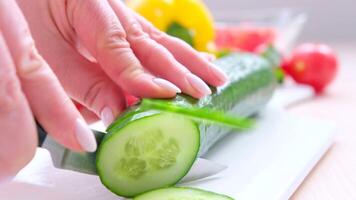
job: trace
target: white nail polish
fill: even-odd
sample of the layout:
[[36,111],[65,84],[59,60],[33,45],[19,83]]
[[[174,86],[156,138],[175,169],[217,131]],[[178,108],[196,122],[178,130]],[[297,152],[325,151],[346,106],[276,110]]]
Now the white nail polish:
[[207,95],[211,94],[211,90],[210,89],[205,82],[195,75],[190,73],[187,74],[187,79],[191,86],[198,92],[203,95]]
[[114,116],[112,110],[108,107],[107,106],[103,108],[101,112],[101,119],[103,122],[105,126],[109,126],[114,120]]
[[221,84],[225,83],[228,79],[227,75],[219,68],[213,64],[210,64],[210,70],[212,74]]
[[154,77],[153,82],[160,86],[169,90],[173,90],[177,93],[181,93],[181,91],[177,86],[170,82],[166,80],[159,78],[155,78]]
[[76,121],[75,133],[79,143],[83,149],[84,150],[89,152],[93,152],[96,150],[97,146],[96,140],[93,133],[89,128],[88,125],[81,119],[79,117]]

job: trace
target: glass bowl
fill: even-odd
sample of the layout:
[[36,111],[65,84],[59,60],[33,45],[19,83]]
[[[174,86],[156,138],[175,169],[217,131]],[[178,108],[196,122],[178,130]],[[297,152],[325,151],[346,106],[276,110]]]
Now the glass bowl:
[[280,9],[275,9],[253,10],[226,10],[218,12],[214,12],[215,24],[217,30],[228,27],[244,29],[253,27],[263,31],[269,31],[274,30],[274,32],[270,39],[271,39],[276,48],[282,52],[289,52],[293,47],[298,39],[303,28],[307,20],[307,17],[305,13],[295,11],[295,10],[284,8]]

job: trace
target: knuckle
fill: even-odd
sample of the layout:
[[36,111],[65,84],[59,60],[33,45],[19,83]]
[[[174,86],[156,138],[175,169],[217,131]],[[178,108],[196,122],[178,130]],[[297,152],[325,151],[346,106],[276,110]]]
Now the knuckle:
[[98,48],[99,51],[104,49],[107,50],[123,49],[130,48],[130,46],[126,39],[126,33],[122,29],[116,28],[112,28],[112,29],[108,31],[101,37],[99,38],[103,38],[101,40],[99,39],[97,44]]
[[127,56],[124,63],[122,63],[123,65],[121,69],[117,71],[117,77],[121,80],[134,78],[138,74],[144,73],[144,71],[142,67],[136,58],[132,56]]
[[38,52],[34,46],[33,44],[29,49],[22,54],[17,63],[17,74],[18,74],[20,78],[31,78],[38,75],[47,70],[48,70],[45,66],[45,62]]
[[104,79],[100,79],[96,81],[92,83],[92,84],[89,88],[84,94],[83,100],[84,104],[90,108],[94,108],[95,101],[100,97],[100,94],[101,92],[107,85],[106,81],[102,80]]
[[128,39],[132,42],[141,41],[145,39],[149,38],[148,34],[144,32],[142,28],[137,22],[132,22],[127,29],[127,31]]

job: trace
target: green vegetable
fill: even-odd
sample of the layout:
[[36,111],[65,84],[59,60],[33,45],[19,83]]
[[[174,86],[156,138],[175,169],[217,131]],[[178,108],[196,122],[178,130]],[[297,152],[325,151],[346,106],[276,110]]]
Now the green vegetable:
[[218,50],[217,50],[215,54],[217,58],[221,58],[229,55],[232,54],[233,51],[230,49],[220,49]]
[[274,69],[275,76],[278,83],[281,84],[284,82],[285,76],[284,70],[281,68],[282,62],[282,57],[281,53],[276,50],[273,46],[274,45],[270,45],[261,53],[261,57],[262,56],[268,60],[272,65]]
[[[97,171],[103,184],[116,194],[127,197],[131,197],[158,188],[172,186],[178,182],[189,171],[197,156],[205,154],[213,145],[232,130],[225,127],[212,125],[209,120],[219,121],[223,123],[232,122],[214,118],[208,113],[196,113],[199,118],[207,119],[207,122],[192,120],[190,111],[177,110],[179,114],[174,114],[158,111],[156,104],[156,109],[146,109],[145,102],[129,109],[108,128],[108,133],[100,144],[96,159]],[[198,100],[185,95],[177,95],[174,99],[161,100],[169,106],[196,108],[202,109],[207,108],[219,112],[226,112],[230,114],[245,117],[253,115],[267,103],[273,93],[276,83],[271,63],[261,57],[250,54],[233,54],[217,60],[214,63],[227,73],[229,77],[229,83],[217,88],[212,88],[213,94]],[[187,115],[191,117],[185,117],[181,114]]]
[[169,102],[155,99],[143,99],[140,108],[144,110],[149,109],[172,113],[179,114],[197,121],[200,122],[208,122],[214,124],[219,124],[230,127],[236,129],[246,129],[251,128],[253,124],[253,120],[245,118],[242,118],[221,112],[206,108],[200,108],[192,106],[185,106],[174,104],[173,102]]
[[168,26],[166,33],[170,35],[181,39],[187,43],[191,46],[193,47],[194,46],[193,41],[193,34],[186,28],[182,26],[178,23],[173,22],[170,26]]
[[276,69],[274,70],[276,78],[278,83],[282,84],[284,81],[285,77],[285,73],[283,69],[279,67],[278,68],[274,68]]
[[233,198],[223,195],[203,190],[199,189],[184,187],[172,187],[168,188],[164,188],[151,191],[138,196],[133,199],[134,200],[233,200]]
[[261,52],[261,56],[268,60],[272,65],[273,68],[279,68],[282,60],[282,56],[280,52],[278,52],[276,48],[274,48],[272,44],[271,44],[267,46],[266,49],[263,50],[263,52]]

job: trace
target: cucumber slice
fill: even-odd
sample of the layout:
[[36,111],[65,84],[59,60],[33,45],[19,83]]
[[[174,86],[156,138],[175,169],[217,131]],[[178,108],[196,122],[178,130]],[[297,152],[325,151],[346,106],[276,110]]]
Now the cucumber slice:
[[203,190],[199,189],[184,187],[172,187],[170,188],[166,188],[154,190],[143,194],[134,198],[133,200],[185,200],[233,200],[233,198],[223,195]]
[[190,120],[183,117],[172,114],[154,114],[154,115],[143,117],[127,124],[121,129],[115,133],[104,139],[99,149],[97,159],[97,170],[100,176],[101,182],[113,192],[127,197],[131,197],[156,188],[171,186],[186,174],[191,167],[195,159],[200,145],[198,125]]
[[[201,122],[197,123],[190,118],[185,118],[177,114],[162,113],[156,110],[142,109],[142,104],[130,108],[107,129],[108,133],[100,145],[96,158],[97,170],[101,180],[106,187],[120,196],[131,197],[150,190],[174,185],[187,173],[197,156],[203,155],[218,141],[228,134],[232,130],[221,126],[216,126],[210,123]],[[277,84],[274,76],[272,64],[262,57],[251,54],[231,54],[215,61],[215,64],[221,68],[229,77],[229,82],[222,86],[217,88],[212,88],[213,93],[210,95],[201,99],[195,99],[183,94],[177,95],[174,99],[162,100],[186,107],[210,108],[219,111],[243,117],[247,117],[252,115],[259,111],[268,101],[272,95]],[[144,138],[136,144],[144,143],[145,140],[151,141],[148,136],[139,136],[157,129],[161,130],[162,134],[165,138],[175,137],[180,150],[178,154],[169,152],[168,154],[176,155],[176,161],[172,166],[162,169],[157,169],[152,166],[147,159],[151,153],[147,152],[140,153],[140,163],[146,164],[137,164],[136,160],[131,162],[135,164],[128,164],[128,160],[133,157],[124,149],[125,145],[135,137]],[[126,167],[118,168],[116,163],[120,163],[121,159],[125,159]],[[154,140],[158,146],[164,146],[166,140]],[[136,177],[129,177],[128,174],[132,174]],[[197,113],[201,116],[207,114],[201,113]],[[140,172],[144,167],[143,174]]]

